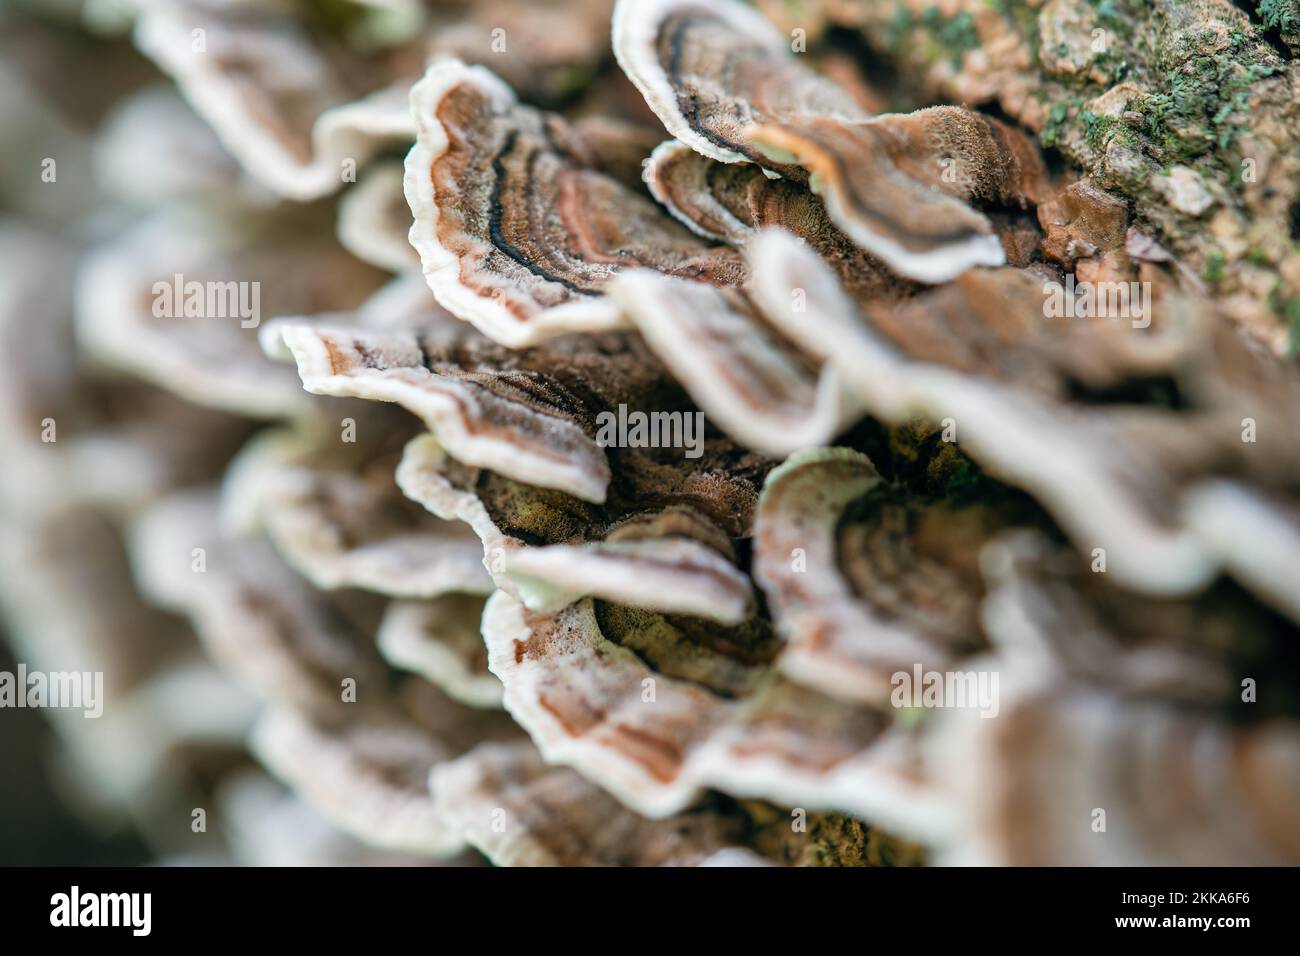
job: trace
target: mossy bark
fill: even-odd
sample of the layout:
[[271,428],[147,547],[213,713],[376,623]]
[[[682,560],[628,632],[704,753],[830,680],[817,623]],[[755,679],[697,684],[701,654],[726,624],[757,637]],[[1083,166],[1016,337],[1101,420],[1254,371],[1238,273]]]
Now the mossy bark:
[[1035,134],[1048,155],[1059,157],[1063,174],[1083,176],[1129,204],[1130,222],[1175,253],[1230,316],[1278,351],[1294,351],[1300,339],[1300,57],[1300,0],[952,0],[757,0],[786,25],[800,25],[829,44],[852,33],[917,103],[956,102],[997,112]]

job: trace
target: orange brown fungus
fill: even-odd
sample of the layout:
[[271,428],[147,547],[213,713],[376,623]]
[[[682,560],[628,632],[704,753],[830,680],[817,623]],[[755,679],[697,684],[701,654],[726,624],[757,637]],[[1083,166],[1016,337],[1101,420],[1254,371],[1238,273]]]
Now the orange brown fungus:
[[[1026,138],[999,121],[960,107],[943,106],[852,123],[817,117],[799,117],[780,120],[752,130],[753,141],[780,154],[794,156],[811,174],[814,189],[826,199],[833,218],[859,243],[895,264],[932,257],[935,250],[948,249],[971,260],[971,265],[1001,265],[988,217],[975,209],[1026,210],[1045,193],[1046,173],[1038,154]],[[879,244],[882,237],[902,250],[891,253]],[[909,274],[940,267],[918,264]],[[936,278],[951,277],[943,270]]]
[[756,148],[745,133],[748,127],[771,119],[810,112],[866,118],[836,84],[811,72],[790,57],[783,41],[773,44],[769,35],[738,32],[735,26],[711,10],[692,4],[673,4],[678,8],[658,23],[655,44],[658,65],[675,94],[677,108],[694,131],[720,152],[732,152],[790,178],[804,179],[807,175],[799,165],[775,161]]
[[618,314],[600,300],[607,283],[622,270],[636,266],[724,286],[743,280],[744,266],[732,250],[704,243],[644,196],[589,163],[619,162],[602,157],[592,134],[575,133],[562,118],[518,104],[511,92],[486,70],[445,62],[434,66],[412,94],[421,132],[407,163],[407,195],[417,222],[411,234],[434,293],[449,310],[506,344],[523,345],[551,332],[615,327]]
[[[754,163],[771,175],[808,183],[825,201],[830,218],[862,249],[884,260],[896,274],[927,283],[947,281],[973,265],[1002,265],[1008,256],[989,219],[975,208],[1024,210],[1040,194],[1045,172],[1034,145],[1010,127],[962,107],[939,107],[905,115],[874,117],[859,107],[849,92],[802,65],[783,34],[743,4],[729,0],[621,0],[614,15],[614,45],[620,63],[672,135],[700,154],[724,163]],[[1012,250],[1019,258],[1023,239]]]
[[655,197],[692,230],[706,237],[741,245],[757,229],[779,225],[805,240],[832,268],[848,293],[856,300],[887,301],[906,296],[918,287],[893,275],[882,262],[859,248],[832,222],[821,199],[801,183],[788,179],[773,179],[755,165],[719,163],[673,140],[657,147],[646,167],[646,181]]

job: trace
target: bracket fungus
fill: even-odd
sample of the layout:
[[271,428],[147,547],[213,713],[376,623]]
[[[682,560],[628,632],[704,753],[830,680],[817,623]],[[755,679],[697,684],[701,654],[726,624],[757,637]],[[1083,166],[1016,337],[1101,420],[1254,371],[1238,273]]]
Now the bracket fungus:
[[[532,613],[502,592],[491,597],[483,621],[491,668],[505,684],[505,708],[527,729],[546,759],[575,767],[639,812],[659,818],[688,806],[704,787],[796,805],[839,810],[875,819],[894,832],[925,839],[935,838],[946,825],[947,810],[919,772],[918,755],[885,714],[856,710],[790,685],[763,681],[744,698],[734,699],[737,684],[700,682],[706,675],[691,673],[700,641],[712,641],[743,670],[759,668],[767,641],[747,647],[726,631],[684,633],[671,625],[632,635],[650,643],[634,650],[614,642],[602,629],[595,605],[587,599],[555,615]],[[686,667],[683,677],[671,676],[678,667]],[[654,667],[645,662],[650,654],[658,658]]]
[[266,865],[713,866],[1294,864],[1300,861],[1300,409],[1299,64],[1297,32],[1223,0],[1103,4],[802,0],[330,0],[116,0],[0,5],[0,167],[0,279],[0,629],[23,668],[103,675],[102,715],[50,709],[60,782],[102,821],[133,831],[151,860]]
[[697,151],[722,163],[755,162],[777,173],[793,173],[792,167],[774,162],[748,142],[746,131],[766,117],[790,116],[805,112],[850,121],[867,118],[840,87],[799,63],[791,51],[789,39],[750,5],[726,0],[651,0],[616,3],[613,20],[613,47],[621,66],[672,136]]
[[324,720],[342,720],[349,710],[340,688],[349,680],[362,701],[384,682],[382,663],[359,623],[351,621],[283,563],[264,541],[232,541],[220,533],[216,499],[201,492],[186,492],[162,500],[133,523],[130,543],[135,575],[144,593],[160,606],[188,614],[209,652],[264,699],[282,701]]
[[[393,478],[394,458],[355,442],[342,448],[361,448],[362,454],[339,453],[338,446],[298,442],[293,435],[270,433],[249,444],[232,467],[231,475],[240,479],[227,485],[226,512],[245,515],[258,524],[283,558],[323,591],[352,587],[396,597],[426,598],[448,593],[487,594],[492,585],[480,562],[478,543],[471,531],[458,522],[438,521],[401,494]],[[235,495],[247,495],[251,501],[228,500]]]
[[269,711],[253,731],[252,747],[270,770],[345,831],[378,848],[420,854],[447,855],[461,849],[459,834],[444,825],[425,798],[423,779],[433,765],[448,755],[436,739],[399,720],[363,721],[331,735],[292,711]]
[[132,372],[192,402],[260,419],[306,415],[311,407],[292,380],[260,355],[256,330],[265,315],[316,311],[327,301],[340,309],[355,308],[377,286],[380,274],[345,253],[331,240],[285,244],[285,237],[313,227],[314,216],[292,213],[282,218],[243,219],[237,212],[223,221],[203,220],[182,209],[150,217],[90,254],[79,273],[76,304],[78,336],[90,352],[106,362]]
[[615,474],[614,497],[603,508],[463,465],[453,460],[432,435],[415,437],[406,447],[396,478],[403,492],[441,518],[466,522],[481,539],[486,564],[497,586],[535,610],[559,610],[581,597],[590,595],[665,612],[687,613],[727,623],[740,623],[751,611],[752,589],[747,577],[736,565],[736,539],[745,534],[756,493],[749,466],[736,468],[719,455],[715,472],[693,482],[691,473],[633,458]]
[[881,703],[890,697],[892,676],[919,663],[924,670],[935,670],[959,654],[983,643],[976,624],[981,592],[974,560],[997,522],[992,508],[938,506],[889,491],[866,456],[843,449],[821,449],[795,455],[768,476],[756,521],[754,574],[766,592],[773,617],[787,639],[779,667],[794,679],[850,700]]
[[430,786],[438,813],[461,829],[468,841],[499,866],[663,866],[700,865],[714,853],[737,848],[742,839],[742,815],[696,812],[665,820],[647,820],[621,806],[616,799],[572,770],[548,766],[529,743],[517,744],[484,744],[459,759],[439,764],[431,773]]
[[[1028,397],[1028,389],[1002,371],[973,368],[944,335],[920,336],[914,323],[897,323],[897,314],[948,313],[939,303],[953,295],[966,306],[953,310],[959,322],[1001,322],[1004,313],[977,304],[995,287],[1020,289],[1020,316],[1029,287],[1013,273],[994,273],[987,284],[973,277],[895,306],[860,309],[845,296],[826,267],[804,245],[773,230],[750,244],[772,247],[771,267],[755,274],[758,299],[785,304],[793,271],[799,274],[818,322],[802,322],[784,306],[765,312],[772,323],[811,354],[840,369],[870,414],[896,424],[919,415],[962,428],[961,446],[994,475],[1033,494],[1085,551],[1106,541],[1105,553],[1130,586],[1154,594],[1186,594],[1204,587],[1221,569],[1224,558],[1183,522],[1178,504],[1181,492],[1197,475],[1211,481],[1223,454],[1205,435],[1229,445],[1241,428],[1227,415],[1154,413],[1146,409]],[[1014,354],[1016,376],[1067,399],[1079,380],[1098,375],[1098,385],[1112,385],[1134,367],[1153,377],[1146,350],[1114,349],[1104,333],[1080,339],[1076,352],[1065,352],[1052,342],[1046,355],[1036,355],[1036,333],[1023,340],[1020,354],[1007,350],[1008,336],[1000,335],[1003,352],[987,351],[995,363],[1005,363]],[[1204,355],[1166,347],[1156,350],[1168,375],[1206,375]],[[1246,350],[1260,366],[1259,380],[1295,377],[1268,358]],[[1259,458],[1289,455],[1287,438],[1274,436],[1272,453]],[[1132,363],[1105,371],[1097,372],[1097,362]],[[1213,388],[1201,383],[1209,400]]]
[[808,242],[829,264],[854,299],[886,301],[903,297],[915,290],[915,284],[899,279],[880,262],[858,247],[831,221],[820,198],[805,185],[789,179],[769,177],[753,165],[724,165],[693,151],[677,140],[668,140],[656,147],[644,165],[644,179],[652,195],[685,225],[702,236],[740,246],[759,229],[773,226],[783,228]]
[[810,445],[824,444],[859,417],[863,411],[854,393],[843,385],[839,370],[809,368],[809,363],[766,323],[750,298],[734,290],[722,290],[645,271],[634,271],[616,280],[612,294],[665,365],[678,377],[703,411],[733,439],[764,454],[779,455]]
[[1038,199],[1046,173],[1036,149],[1021,133],[991,118],[959,107],[936,107],[905,115],[869,116],[840,86],[805,67],[791,50],[790,40],[759,14],[738,0],[620,0],[614,14],[614,48],[620,64],[674,137],[706,156],[723,163],[754,162],[769,174],[805,181],[826,200],[826,209],[837,225],[866,251],[880,258],[901,276],[931,283],[949,280],[971,266],[1004,264],[1006,254],[988,219],[970,204],[1025,208]]
[[406,202],[403,187],[403,167],[397,162],[377,162],[362,175],[357,185],[340,199],[337,230],[340,244],[358,258],[379,268],[398,273],[411,271],[418,267],[419,260],[407,239],[411,223],[411,214]]
[[500,708],[502,694],[500,682],[488,669],[486,651],[481,639],[479,626],[484,602],[481,598],[464,594],[447,594],[425,601],[396,601],[389,605],[375,637],[381,654],[390,665],[422,676],[453,699],[468,706],[486,709]]
[[[936,737],[934,759],[960,794],[966,816],[957,824],[968,836],[946,862],[959,865],[1032,865],[1044,863],[1104,866],[1215,866],[1228,856],[1244,865],[1295,865],[1298,854],[1289,795],[1300,772],[1300,739],[1294,722],[1275,722],[1235,729],[1172,709],[1032,680],[1008,696],[1006,718],[998,721],[961,720]],[[1124,840],[1097,839],[1106,830],[1063,824],[1076,817],[1097,821],[1096,808],[1124,807]]]
[[297,363],[306,388],[314,393],[398,402],[414,412],[466,463],[498,470],[569,492],[587,500],[602,500],[609,470],[598,445],[573,421],[562,413],[544,387],[531,389],[527,370],[512,374],[504,369],[475,374],[480,365],[470,349],[461,362],[455,339],[442,344],[417,332],[338,332],[306,326],[282,325],[280,335]]
[[313,43],[309,31],[270,5],[213,3],[208,0],[178,0],[174,3],[147,3],[134,29],[137,46],[175,78],[182,92],[218,134],[226,148],[256,177],[279,194],[302,202],[332,192],[344,183],[344,163],[361,164],[390,145],[410,141],[413,131],[404,84],[387,85],[398,78],[382,65],[365,71],[374,77],[357,90],[358,65],[323,51]]
[[511,89],[486,69],[453,61],[434,64],[412,91],[412,109],[418,124],[417,142],[406,160],[406,192],[415,220],[410,235],[435,295],[450,312],[471,322],[494,339],[516,348],[562,332],[609,330],[621,326],[620,314],[601,294],[620,269],[641,266],[721,284],[735,283],[744,273],[733,251],[701,242],[648,199],[590,165],[566,142],[570,137],[563,120],[519,103]]

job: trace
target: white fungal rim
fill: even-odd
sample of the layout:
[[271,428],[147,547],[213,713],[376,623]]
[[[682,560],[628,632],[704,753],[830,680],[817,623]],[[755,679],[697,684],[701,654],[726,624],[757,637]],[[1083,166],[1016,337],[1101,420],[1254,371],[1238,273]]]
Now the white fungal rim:
[[[525,483],[566,492],[588,502],[603,503],[611,474],[603,451],[573,422],[534,413],[552,434],[564,436],[576,453],[552,456],[527,451],[506,438],[475,433],[468,425],[478,405],[477,396],[460,382],[432,374],[418,382],[387,376],[382,369],[362,369],[352,374],[334,372],[327,337],[339,334],[351,337],[356,333],[317,328],[306,324],[283,323],[276,326],[285,347],[293,354],[304,389],[314,394],[358,398],[397,403],[421,419],[456,461],[484,468]],[[404,347],[417,348],[415,333],[370,333]]]
[[739,152],[718,146],[693,129],[679,108],[676,95],[658,60],[656,48],[659,26],[667,16],[683,6],[700,8],[726,22],[740,32],[785,55],[789,54],[786,37],[759,12],[743,4],[710,0],[618,0],[614,10],[612,26],[612,45],[618,65],[645,98],[647,104],[673,136],[701,154],[723,163],[750,163],[750,159]]
[[451,313],[468,322],[500,344],[515,348],[533,345],[560,334],[604,332],[627,327],[618,309],[603,295],[543,309],[523,320],[517,316],[496,296],[485,296],[460,281],[460,258],[442,245],[438,237],[439,210],[430,170],[451,146],[445,130],[435,117],[441,100],[460,83],[472,83],[488,94],[498,109],[507,110],[518,104],[509,86],[483,66],[468,66],[457,60],[443,60],[430,66],[424,76],[411,90],[410,109],[416,124],[416,141],[405,160],[404,191],[414,219],[408,238],[419,255],[424,275],[437,301]]
[[212,127],[223,144],[251,174],[282,197],[305,202],[337,191],[344,184],[340,165],[347,160],[362,164],[387,143],[408,140],[415,134],[405,105],[404,88],[401,84],[382,89],[359,100],[322,110],[310,133],[312,156],[305,164],[296,158],[252,119],[235,84],[230,84],[214,66],[214,57],[192,51],[189,32],[174,11],[153,7],[137,23],[133,37],[137,46],[175,78],[184,97]]

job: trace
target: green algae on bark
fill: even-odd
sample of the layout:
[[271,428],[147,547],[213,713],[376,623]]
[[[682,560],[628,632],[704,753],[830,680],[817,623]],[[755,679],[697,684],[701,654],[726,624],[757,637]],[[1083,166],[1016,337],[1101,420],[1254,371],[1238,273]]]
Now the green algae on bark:
[[961,103],[1008,117],[1038,136],[1041,147],[1062,157],[1065,177],[1080,175],[1128,203],[1131,225],[1159,239],[1194,275],[1215,277],[1208,291],[1225,313],[1277,352],[1293,351],[1300,329],[1300,101],[1300,5],[1294,0],[1261,0],[1237,5],[1229,0],[877,0],[855,4],[833,2],[784,4],[773,1],[760,6],[782,7],[783,20],[807,19],[812,34],[830,37],[832,28],[856,32],[886,67],[919,83],[919,95],[928,101]]

